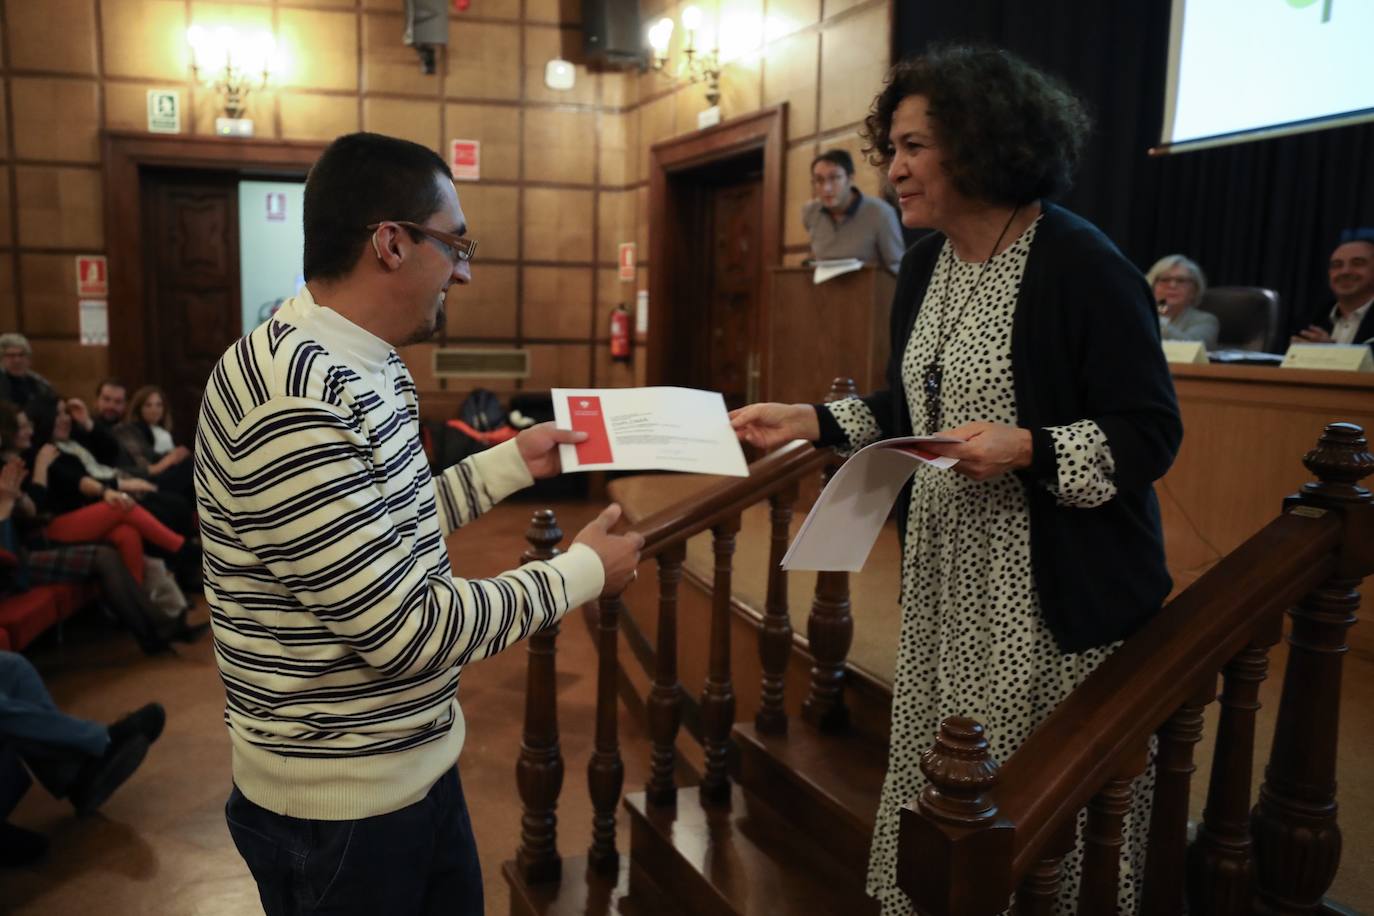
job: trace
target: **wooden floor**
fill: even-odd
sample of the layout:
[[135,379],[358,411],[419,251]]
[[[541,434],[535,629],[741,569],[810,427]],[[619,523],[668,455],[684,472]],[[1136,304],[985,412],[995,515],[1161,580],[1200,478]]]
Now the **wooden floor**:
[[[46,833],[53,843],[48,860],[35,868],[0,870],[0,914],[248,914],[260,912],[253,884],[226,831],[222,808],[230,783],[228,742],[222,721],[223,695],[208,641],[151,661],[142,657],[130,640],[99,623],[69,623],[62,646],[50,640],[32,654],[60,705],[78,715],[106,721],[153,698],[168,707],[168,728],[138,773],[93,817],[77,820],[68,806],[32,789],[17,811],[13,822]],[[460,692],[469,732],[460,767],[481,853],[489,914],[508,913],[508,896],[498,865],[512,856],[518,837],[520,810],[513,769],[519,751],[526,655],[521,647],[465,670]],[[1361,912],[1374,910],[1374,794],[1374,664],[1367,656],[1347,656],[1340,781],[1344,859],[1333,897]],[[559,645],[560,728],[567,770],[560,808],[560,848],[569,856],[585,852],[592,818],[584,778],[593,735],[595,655],[581,618],[567,621]],[[523,532],[535,503],[514,503],[500,508],[450,541],[458,571],[468,575],[488,575],[509,567],[523,548]],[[641,788],[647,777],[648,743],[643,733],[622,713],[621,730],[627,792]],[[597,508],[585,505],[559,506],[559,518],[569,539]],[[1270,679],[1264,700],[1267,713],[1276,708]],[[620,849],[629,845],[623,812]],[[1261,748],[1268,748],[1263,719]]]

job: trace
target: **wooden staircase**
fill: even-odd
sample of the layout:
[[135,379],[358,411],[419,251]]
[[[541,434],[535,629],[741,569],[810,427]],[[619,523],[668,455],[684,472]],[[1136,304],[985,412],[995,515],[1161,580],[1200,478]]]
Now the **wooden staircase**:
[[[1357,482],[1374,468],[1360,429],[1336,423],[1305,461],[1321,480],[1290,501],[1285,513],[1196,583],[1098,669],[1006,762],[992,761],[977,722],[948,719],[922,765],[932,785],[902,811],[898,881],[924,915],[991,916],[1015,893],[1021,914],[1051,914],[1078,811],[1089,810],[1079,913],[1113,913],[1122,800],[1153,738],[1158,742],[1157,787],[1150,837],[1145,914],[1318,913],[1339,859],[1333,777],[1341,650],[1358,601],[1353,587],[1374,568],[1374,497]],[[791,443],[751,465],[751,475],[636,523],[659,570],[653,678],[644,707],[653,744],[649,784],[625,795],[617,732],[621,600],[603,597],[593,615],[599,650],[597,732],[586,780],[595,811],[592,843],[584,856],[559,857],[555,811],[563,777],[554,693],[556,629],[531,637],[525,737],[517,778],[525,812],[517,857],[504,865],[513,914],[704,914],[714,916],[877,913],[877,904],[864,893],[864,871],[888,753],[883,736],[853,726],[845,702],[845,658],[852,629],[844,574],[821,574],[808,628],[812,665],[802,698],[784,690],[795,658],[781,559],[799,481],[835,463],[805,443]],[[762,678],[757,707],[739,716],[733,682],[731,559],[741,511],[762,499],[771,502],[773,527],[767,606],[756,636]],[[679,595],[686,539],[708,529],[714,538],[708,669],[699,703],[699,749],[682,733],[683,691],[678,678]],[[1254,814],[1249,811],[1255,691],[1289,608],[1294,625],[1278,733]],[[1187,808],[1193,744],[1201,737],[1201,709],[1217,697],[1217,676],[1224,677],[1221,723],[1206,816],[1189,846]],[[527,559],[550,557],[562,536],[551,513],[535,513]],[[617,847],[616,813],[622,806],[630,827],[628,850]],[[684,758],[698,762],[699,777],[683,778]]]

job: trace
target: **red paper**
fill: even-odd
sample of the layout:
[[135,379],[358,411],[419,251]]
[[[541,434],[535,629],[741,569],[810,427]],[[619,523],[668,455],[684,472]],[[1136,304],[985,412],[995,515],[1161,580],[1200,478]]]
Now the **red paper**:
[[608,463],[613,461],[612,452],[599,397],[571,397],[569,405],[573,430],[587,433],[588,438],[575,446],[579,463],[584,464]]

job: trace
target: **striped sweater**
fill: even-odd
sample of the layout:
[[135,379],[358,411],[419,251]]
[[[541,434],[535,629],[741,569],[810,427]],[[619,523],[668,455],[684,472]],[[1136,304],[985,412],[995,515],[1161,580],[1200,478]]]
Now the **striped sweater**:
[[418,801],[456,760],[464,741],[464,724],[456,693],[461,669],[541,629],[601,592],[604,571],[595,552],[579,544],[552,562],[531,564],[493,579],[469,581],[452,575],[443,536],[532,481],[513,441],[478,454],[432,478],[420,444],[415,384],[392,347],[313,300],[305,291],[223,355],[208,381],[200,418],[195,461],[197,500],[204,547],[205,593],[211,609],[216,655],[226,693],[235,783],[250,800],[279,814],[312,819],[352,819],[387,813]]

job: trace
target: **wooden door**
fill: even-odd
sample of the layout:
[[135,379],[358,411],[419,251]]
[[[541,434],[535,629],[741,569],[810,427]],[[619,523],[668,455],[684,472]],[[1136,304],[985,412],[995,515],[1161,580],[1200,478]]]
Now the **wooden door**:
[[166,390],[173,413],[178,441],[191,443],[206,382],[218,358],[242,333],[241,320],[237,175],[229,173],[185,172],[149,172],[142,181],[145,222],[145,351],[148,357],[145,378],[125,380],[133,387],[152,381]]
[[708,253],[705,311],[706,346],[703,376],[698,386],[723,393],[728,407],[738,407],[757,398],[759,314],[760,310],[762,185],[757,178],[744,183],[715,188],[708,192]]

